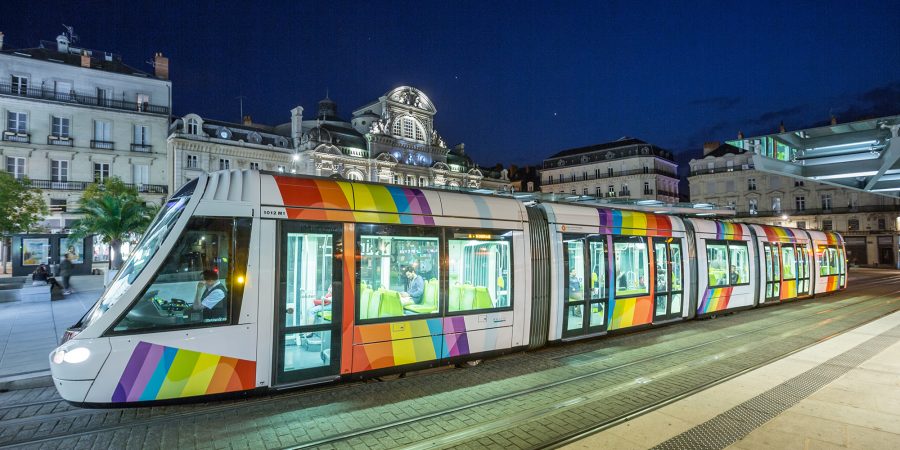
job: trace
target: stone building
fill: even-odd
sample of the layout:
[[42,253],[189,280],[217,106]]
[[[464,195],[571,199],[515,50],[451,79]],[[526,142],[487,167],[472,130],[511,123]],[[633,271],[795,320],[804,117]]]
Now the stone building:
[[0,155],[3,169],[18,178],[28,177],[35,186],[42,189],[52,213],[40,224],[54,233],[67,228],[77,216],[73,213],[84,189],[92,183],[116,176],[126,183],[136,186],[146,200],[158,203],[168,194],[166,183],[166,140],[171,104],[171,83],[168,79],[168,59],[158,53],[154,58],[154,73],[150,74],[126,65],[118,54],[77,47],[72,29],[68,29],[53,42],[42,41],[38,48],[6,49],[0,33],[0,111],[3,121]]
[[624,137],[616,141],[561,151],[544,160],[541,172],[541,191],[551,193],[627,198],[636,200],[649,199],[675,204],[679,200],[677,166],[671,153],[639,139]]
[[850,264],[896,266],[897,231],[900,218],[900,204],[897,199],[822,183],[759,171],[753,165],[753,153],[731,145],[713,142],[704,145],[703,157],[690,160],[689,188],[692,202],[706,202],[735,208],[737,221],[822,230],[833,230],[842,234],[846,241]]
[[509,181],[487,179],[465,152],[464,144],[449,147],[434,128],[434,118],[437,111],[427,96],[416,88],[404,86],[390,91],[376,100],[356,109],[349,122],[340,117],[336,103],[328,97],[318,102],[316,113],[305,116],[303,106],[292,109],[290,122],[273,126],[256,124],[247,118],[240,124],[205,119],[191,113],[172,122],[169,136],[171,187],[179,185],[203,172],[224,168],[251,168],[323,176],[338,176],[345,179],[417,186],[436,186],[497,189]]

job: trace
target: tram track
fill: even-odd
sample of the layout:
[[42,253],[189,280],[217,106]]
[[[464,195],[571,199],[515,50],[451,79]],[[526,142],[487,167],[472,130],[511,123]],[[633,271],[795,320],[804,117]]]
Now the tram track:
[[[589,373],[487,399],[477,402],[373,427],[301,444],[296,446],[286,447],[292,449],[304,449],[336,444],[389,429],[412,424],[515,398],[612,372],[651,361],[703,347],[727,340],[758,333],[763,329],[756,329],[728,336],[661,355],[653,356],[612,367],[602,369]],[[441,447],[454,442],[464,441],[527,419],[532,421],[536,415],[555,414],[563,410],[581,405],[590,400],[610,396],[614,391],[608,389],[600,393],[584,395],[574,399],[565,399],[537,410],[528,410],[491,423],[487,426],[476,427],[457,433],[450,433],[451,439],[428,439],[417,444],[404,447],[411,450]],[[838,334],[832,334],[786,354],[779,354],[759,364],[740,371],[735,376],[757,369],[784,357],[832,338]],[[654,373],[652,377],[618,385],[619,390],[626,389],[637,382],[644,383],[656,378],[663,377],[666,373]],[[869,306],[860,311],[845,314],[844,317],[878,308],[878,306]],[[775,326],[796,322],[795,318],[771,324]],[[717,384],[713,383],[696,388],[690,392],[697,392]],[[703,359],[718,359],[728,355],[720,353]],[[883,316],[883,314],[848,329],[864,325]],[[697,366],[696,361],[680,365],[684,367]],[[823,320],[804,327],[809,328],[818,326]],[[671,373],[680,368],[676,366],[665,371]],[[842,306],[840,309],[859,305],[860,303]],[[885,315],[900,310],[900,304],[897,308],[884,314]],[[730,352],[732,356],[744,353],[743,351]],[[833,317],[824,321],[836,320]],[[900,293],[899,289],[892,294]]]
[[[724,341],[771,330],[780,325],[797,322],[798,318],[792,317],[784,320],[686,347],[673,351],[669,351],[552,382],[458,406],[345,433],[333,435],[323,439],[306,442],[294,448],[306,448],[340,442],[388,429],[423,421],[548,389],[655,360],[690,351]],[[137,427],[150,427],[189,417],[207,416],[239,408],[245,410],[299,396],[318,395],[337,389],[349,389],[352,383],[346,383],[317,389],[228,402],[200,408],[186,407],[180,411],[164,411],[176,407],[156,407],[163,410],[159,416],[152,416],[160,411],[150,411],[147,417],[142,417],[113,425],[100,426],[72,433],[55,434],[38,439],[28,439],[0,442],[0,448],[24,445],[37,445],[50,442],[112,432]],[[79,410],[81,409],[2,421],[2,427],[19,427],[55,419],[66,420],[87,416],[97,416],[107,413],[123,412],[129,409],[104,410],[99,414],[94,410]],[[868,302],[866,297],[855,296],[830,302],[817,311],[805,311],[817,315],[861,306]],[[842,317],[848,317],[880,306],[875,305],[859,311],[848,310]],[[6,406],[6,409],[28,406],[28,404]],[[41,402],[31,402],[35,404],[56,402],[59,400],[48,400]],[[846,302],[835,308],[835,302]],[[806,326],[815,326],[818,321]],[[837,320],[833,317],[825,320]]]

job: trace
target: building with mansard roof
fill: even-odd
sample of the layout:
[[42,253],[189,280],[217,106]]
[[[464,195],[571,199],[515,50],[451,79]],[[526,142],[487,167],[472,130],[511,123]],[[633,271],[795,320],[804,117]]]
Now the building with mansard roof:
[[319,102],[314,114],[305,115],[303,106],[292,109],[290,122],[274,126],[255,124],[247,116],[241,124],[205,119],[191,113],[172,122],[169,135],[171,186],[177,186],[205,171],[248,168],[323,176],[337,176],[345,179],[417,186],[437,186],[498,189],[508,187],[508,180],[485,178],[481,171],[465,153],[464,143],[449,148],[434,127],[435,107],[424,93],[413,87],[403,86],[392,90],[375,100],[353,111],[349,122],[341,117],[336,102],[327,96]]
[[172,83],[168,80],[169,60],[159,53],[154,56],[154,73],[148,73],[125,64],[119,54],[83,48],[70,28],[53,42],[43,41],[35,48],[5,48],[0,32],[0,113],[3,123],[0,157],[3,169],[16,178],[29,178],[32,185],[41,189],[51,212],[39,225],[55,232],[68,228],[79,216],[75,211],[84,190],[93,183],[114,176],[135,187],[147,202],[160,203],[169,192],[166,185],[166,142],[171,104]]
[[642,200],[655,200],[667,203],[679,202],[677,166],[671,153],[656,146],[639,139],[624,137],[616,141],[560,151],[543,161],[540,188],[542,192],[579,195],[587,195],[606,198],[613,197]]

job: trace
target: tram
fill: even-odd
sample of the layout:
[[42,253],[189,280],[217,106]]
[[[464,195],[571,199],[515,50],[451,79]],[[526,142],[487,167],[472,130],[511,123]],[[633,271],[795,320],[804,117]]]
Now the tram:
[[169,198],[125,264],[85,316],[65,333],[62,344],[49,355],[52,375],[59,394],[72,404],[97,407],[189,400],[409,371],[444,364],[471,364],[493,355],[717,314],[836,291],[846,287],[845,249],[840,234],[734,223],[630,210],[550,202],[526,204],[514,198],[280,174],[245,170],[215,172],[190,181]]

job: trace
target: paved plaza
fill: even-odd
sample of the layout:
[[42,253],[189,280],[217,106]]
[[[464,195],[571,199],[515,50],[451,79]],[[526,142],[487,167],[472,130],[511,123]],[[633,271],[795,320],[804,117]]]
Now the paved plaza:
[[395,377],[344,382],[261,395],[188,404],[119,409],[85,410],[66,404],[50,386],[0,392],[0,448],[410,448],[537,448],[569,445],[575,448],[792,448],[898,448],[900,348],[900,272],[855,269],[846,292],[723,316],[715,319],[686,322],[645,331],[561,345],[489,359],[475,368],[444,367]]
[[58,344],[61,336],[68,327],[77,322],[103,292],[102,276],[88,275],[86,276],[73,276],[71,282],[74,292],[60,300],[49,301],[47,294],[26,294],[18,301],[0,302],[0,384],[10,381],[49,375],[49,364],[48,355]]

